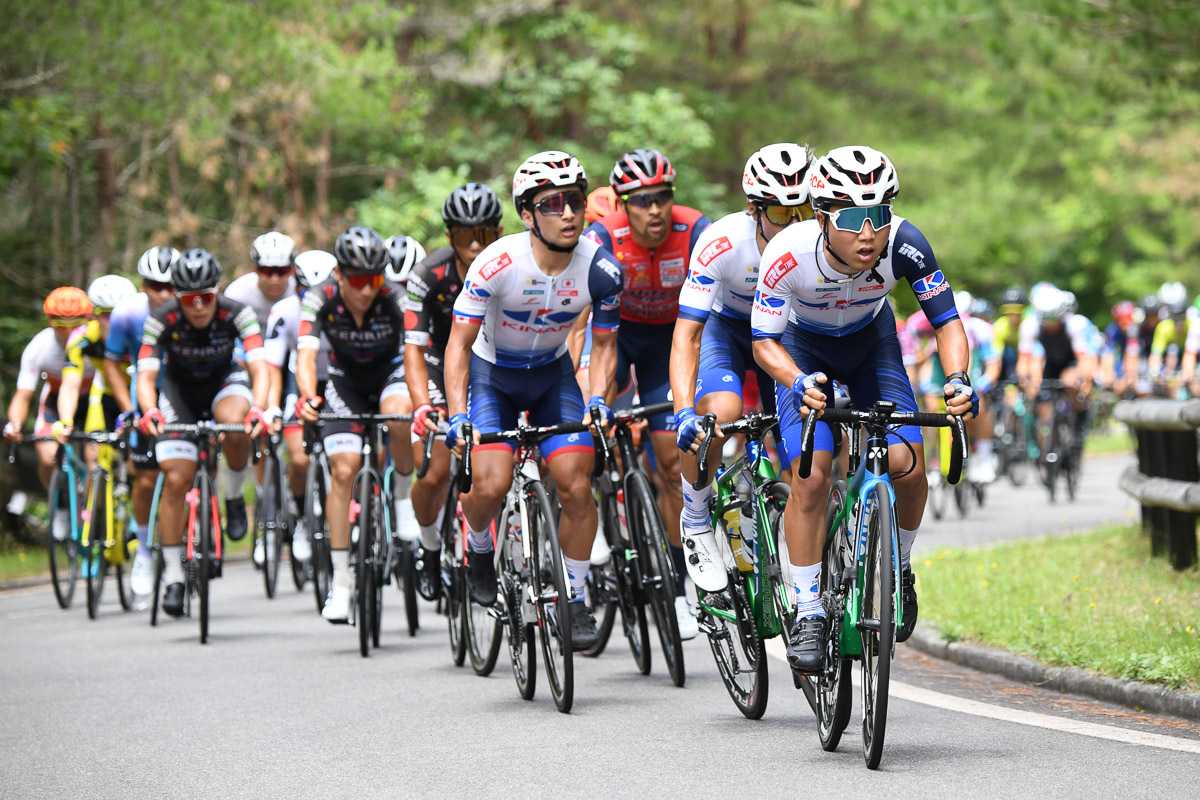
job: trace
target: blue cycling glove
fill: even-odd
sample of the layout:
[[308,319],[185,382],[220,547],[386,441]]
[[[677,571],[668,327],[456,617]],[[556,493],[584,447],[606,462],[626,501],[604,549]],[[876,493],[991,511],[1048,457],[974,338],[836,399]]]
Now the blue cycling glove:
[[694,408],[688,407],[676,412],[674,417],[677,445],[683,451],[689,451],[700,432],[699,424],[700,418]]
[[958,377],[952,379],[947,383],[946,388],[953,388],[952,394],[948,396],[951,397],[966,395],[970,399],[971,407],[971,412],[974,418],[978,416],[980,407],[980,398],[978,393],[976,393],[970,383]]
[[808,389],[819,388],[821,384],[818,382],[818,378],[827,377],[821,372],[815,372],[810,374],[800,373],[793,381],[791,388],[793,404],[797,411],[808,407],[804,402],[804,394]]
[[449,428],[445,437],[445,443],[448,448],[453,449],[462,437],[463,424],[470,421],[468,415],[460,413],[452,416],[449,421]]
[[588,400],[587,407],[590,412],[591,407],[596,407],[601,411],[602,420],[606,423],[612,416],[612,412],[606,404],[603,397],[599,395],[594,395]]

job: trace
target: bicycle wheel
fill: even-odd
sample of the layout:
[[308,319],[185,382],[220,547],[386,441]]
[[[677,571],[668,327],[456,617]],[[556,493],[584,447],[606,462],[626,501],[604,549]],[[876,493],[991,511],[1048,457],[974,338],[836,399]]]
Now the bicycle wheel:
[[[740,712],[748,719],[760,719],[765,712],[769,693],[769,674],[764,643],[758,635],[749,601],[744,578],[740,572],[732,576],[730,585],[722,592],[704,595],[701,611],[701,627],[705,632],[720,675],[729,695]],[[705,605],[718,613],[710,613],[704,609]]]
[[468,601],[465,574],[462,564],[464,550],[466,545],[463,531],[465,523],[458,500],[458,492],[452,488],[448,496],[447,509],[454,508],[454,513],[445,513],[441,532],[442,550],[441,556],[443,591],[452,659],[455,666],[462,666],[465,662],[467,648],[463,605]]
[[[613,556],[602,566],[593,564],[588,574],[585,587],[586,602],[597,616],[598,638],[596,646],[579,652],[586,657],[598,657],[605,650],[614,625],[618,604],[615,594],[616,577]],[[600,498],[598,509],[600,522],[596,536],[604,536],[607,546],[612,550],[613,544],[611,537],[617,529],[618,521],[614,497],[610,493],[605,493],[603,487],[597,485],[597,493]]]
[[674,685],[682,687],[686,678],[683,654],[675,608],[675,594],[676,578],[663,524],[646,476],[638,470],[626,475],[625,497],[627,506],[627,518],[631,533],[639,552],[639,565],[642,587],[654,618],[668,671]]
[[358,513],[357,518],[351,525],[351,549],[354,553],[355,599],[355,621],[357,626],[361,657],[368,657],[370,649],[374,591],[372,585],[372,571],[370,567],[370,549],[373,532],[370,522],[373,501],[371,480],[366,472],[357,477],[357,491]]
[[419,545],[415,542],[402,542],[398,552],[398,558],[394,573],[397,587],[403,593],[407,625],[410,637],[415,637],[419,626],[419,613],[418,596],[416,588],[417,581],[415,564],[417,559],[416,548]]
[[255,548],[262,541],[263,560],[261,565],[267,599],[273,599],[276,591],[282,550],[282,532],[280,523],[280,489],[273,459],[268,455],[268,462],[263,472],[263,479],[256,494],[254,530]]
[[527,505],[529,529],[523,535],[530,537],[532,557],[532,581],[537,604],[541,643],[548,683],[556,706],[561,713],[568,713],[573,703],[573,655],[571,637],[569,599],[570,587],[566,580],[562,554],[552,510],[542,484],[531,480],[523,489]]
[[528,568],[525,564],[521,541],[510,530],[496,543],[501,552],[499,574],[498,600],[503,604],[506,636],[513,674],[521,697],[530,701],[534,696],[536,688],[537,661],[536,654],[536,632],[533,622],[526,622],[526,594],[523,590],[522,574],[528,574]]
[[97,470],[92,481],[92,490],[89,504],[85,512],[88,523],[87,546],[81,546],[82,564],[86,579],[87,612],[89,619],[96,619],[103,591],[107,567],[107,563],[104,554],[107,536],[105,497],[107,481],[107,474],[102,470]]
[[326,487],[323,468],[318,456],[315,452],[310,460],[306,478],[305,507],[304,513],[312,548],[311,567],[314,594],[318,614],[322,611],[330,591],[332,578],[332,558],[328,530],[325,517]]
[[154,550],[154,578],[152,604],[150,618],[150,625],[156,627],[162,588],[162,582],[165,566],[163,555],[160,547],[157,543],[157,540],[152,540],[156,542],[153,546]]
[[136,534],[130,530],[129,503],[129,485],[126,477],[121,477],[114,485],[114,502],[116,506],[113,516],[115,529],[109,538],[116,553],[113,565],[117,586],[119,601],[123,610],[128,611],[132,608],[134,599],[130,583],[132,562],[136,552]]
[[388,560],[391,556],[389,539],[386,531],[384,518],[385,496],[381,493],[378,478],[373,478],[373,505],[370,520],[372,533],[369,552],[370,556],[369,571],[371,575],[371,596],[369,600],[369,616],[372,647],[379,648],[383,603],[383,590],[389,577],[388,568]]
[[842,580],[847,576],[844,567],[854,557],[848,539],[846,519],[834,528],[834,521],[845,505],[847,488],[845,481],[840,479],[833,483],[826,511],[826,538],[823,555],[820,589],[830,622],[825,671],[814,677],[818,734],[823,749],[830,752],[836,750],[850,717],[852,701],[851,659],[840,657],[840,636],[842,628],[846,587]]
[[78,570],[79,545],[75,538],[74,525],[69,528],[64,539],[55,535],[55,519],[56,511],[61,508],[70,513],[71,503],[70,493],[71,481],[61,468],[55,467],[51,474],[47,490],[47,513],[49,522],[45,536],[45,542],[48,554],[53,589],[60,608],[65,609],[72,604]]
[[1056,437],[1059,446],[1057,450],[1060,460],[1060,471],[1063,476],[1068,501],[1074,501],[1078,490],[1079,474],[1079,463],[1076,455],[1075,434],[1072,428],[1072,423],[1063,417],[1059,417],[1058,424],[1058,431]]
[[[466,637],[471,664],[473,669],[477,675],[486,676],[492,672],[496,663],[502,638],[500,618],[494,616],[491,609],[472,602],[467,598],[465,604]],[[492,558],[493,554],[473,554],[469,557],[481,557]]]
[[960,519],[965,519],[969,514],[973,492],[970,482],[964,475],[959,483],[952,487],[952,492],[954,499],[954,503]]
[[938,465],[932,463],[927,470],[927,476],[928,486],[927,505],[936,520],[941,520],[945,514],[948,499],[946,489],[947,485]]
[[200,644],[206,644],[208,636],[210,600],[209,595],[210,582],[215,561],[215,549],[213,543],[213,527],[211,499],[212,489],[210,479],[200,480],[200,494],[194,530],[187,532],[193,543],[193,555],[190,566],[199,602]]
[[1001,449],[1005,451],[1006,470],[1009,481],[1015,487],[1023,486],[1028,478],[1030,463],[1028,451],[1028,442],[1025,421],[1021,416],[1016,414],[1015,410],[1010,409],[1007,413],[1008,419],[1008,440]]
[[862,618],[860,624],[862,643],[862,693],[864,758],[869,769],[878,768],[883,750],[888,700],[888,686],[896,632],[895,564],[893,511],[888,492],[877,483],[870,491],[870,496],[862,498],[864,505],[869,505],[869,533],[862,587]]

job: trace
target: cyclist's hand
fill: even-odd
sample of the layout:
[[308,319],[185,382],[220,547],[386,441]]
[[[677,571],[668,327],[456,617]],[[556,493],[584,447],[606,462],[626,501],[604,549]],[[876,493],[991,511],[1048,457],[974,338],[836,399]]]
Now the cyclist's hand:
[[264,410],[257,406],[252,406],[244,419],[244,424],[246,433],[255,438],[263,434],[268,425],[268,422]]
[[265,419],[270,433],[279,433],[283,427],[282,410],[277,406],[273,406],[264,411],[263,415]]
[[6,441],[13,442],[17,442],[21,441],[22,435],[20,426],[11,421],[6,422],[3,430],[3,434]]
[[316,396],[306,396],[298,399],[296,406],[296,415],[305,422],[314,423],[319,420],[319,409],[323,402],[323,398]]
[[431,430],[435,430],[438,422],[444,418],[444,409],[432,407],[429,403],[423,403],[413,411],[412,433],[421,439]]
[[[700,425],[703,420],[691,406],[680,410],[674,416],[677,446],[684,452],[697,453],[706,436]],[[724,438],[719,425],[714,425],[713,434],[719,438]]]
[[130,426],[136,426],[138,417],[136,412],[131,410],[118,414],[116,421],[116,432],[120,433]]
[[[603,397],[599,395],[594,395],[587,401],[587,412],[581,421],[585,423],[591,423],[591,417],[590,410],[593,408],[599,408],[601,420],[601,425],[607,429],[608,420],[612,417],[612,412],[606,404]],[[597,435],[603,435],[605,431],[596,431]]]
[[468,415],[459,413],[452,416],[449,421],[449,428],[446,434],[445,441],[446,446],[451,449],[456,456],[461,456],[463,452],[463,438],[462,434],[463,424],[469,421]]
[[947,409],[950,415],[957,416],[964,416],[969,420],[978,416],[980,399],[978,395],[971,386],[958,379],[953,379],[943,387],[946,397]]
[[139,423],[139,429],[142,433],[153,436],[157,436],[161,434],[165,424],[165,418],[159,409],[156,407],[148,410],[141,416]]
[[59,420],[52,423],[51,433],[54,439],[60,444],[66,444],[74,428],[74,424]]
[[823,372],[815,372],[810,374],[801,373],[794,379],[791,387],[793,404],[802,417],[807,417],[811,411],[822,411],[826,405],[826,396],[819,386],[826,383],[828,379]]

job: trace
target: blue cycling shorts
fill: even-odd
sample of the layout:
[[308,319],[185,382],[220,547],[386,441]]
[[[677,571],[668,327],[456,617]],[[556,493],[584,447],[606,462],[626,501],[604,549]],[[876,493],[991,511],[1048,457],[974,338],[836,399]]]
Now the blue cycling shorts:
[[[632,380],[631,367],[636,374],[638,394],[641,404],[647,405],[665,402],[671,399],[669,377],[670,356],[674,330],[674,322],[663,324],[648,324],[622,320],[618,333],[617,394],[621,394],[628,388]],[[674,431],[673,413],[665,412],[647,417],[651,430],[657,432]]]
[[[850,335],[837,337],[810,332],[790,324],[782,337],[782,346],[804,373],[823,372],[830,381],[836,380],[846,387],[856,408],[868,409],[879,399],[893,401],[899,411],[914,412],[918,410],[913,390],[903,365],[899,342],[896,335],[894,315],[886,304],[870,324]],[[780,426],[787,452],[794,457],[801,452],[803,419],[793,404],[791,389],[777,384],[775,394],[780,416]],[[889,444],[899,444],[903,440],[916,444],[924,443],[920,426],[905,425],[888,434]],[[818,422],[815,431],[815,449],[833,453],[833,434],[826,423]],[[782,469],[790,468],[790,458],[781,450]],[[832,383],[826,383],[827,393],[832,398]]]
[[752,336],[749,322],[732,319],[711,313],[703,327],[696,394],[697,402],[708,394],[716,392],[734,392],[743,400],[743,385],[746,374],[750,371],[756,372],[759,387],[764,387],[761,396],[764,411],[770,415],[776,412],[775,396],[768,390],[772,383],[770,376],[755,362],[752,349]]
[[[468,394],[468,416],[475,429],[481,433],[496,432],[516,428],[520,411],[529,411],[529,423],[540,427],[581,421],[585,414],[584,402],[576,380],[571,359],[565,353],[557,362],[530,369],[500,367],[472,354],[471,358]],[[593,453],[592,437],[587,431],[550,437],[541,441],[538,448],[547,460],[558,454],[569,452]],[[479,449],[506,447],[515,452],[515,444],[482,445]]]

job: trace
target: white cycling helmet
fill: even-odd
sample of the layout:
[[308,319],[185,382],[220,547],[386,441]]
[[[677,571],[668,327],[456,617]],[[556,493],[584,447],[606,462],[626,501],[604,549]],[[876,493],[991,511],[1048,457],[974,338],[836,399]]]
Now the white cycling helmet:
[[960,316],[969,316],[974,301],[974,297],[969,291],[963,290],[959,290],[954,293],[954,300],[957,311]]
[[1034,287],[1030,294],[1030,304],[1036,314],[1042,318],[1060,318],[1064,312],[1066,300],[1062,291],[1047,282]]
[[512,192],[514,204],[518,212],[524,209],[527,197],[544,188],[578,186],[586,196],[587,190],[587,178],[584,168],[576,157],[561,151],[544,151],[527,158],[514,173]]
[[297,283],[309,289],[327,281],[337,264],[336,257],[331,253],[321,250],[309,250],[298,254],[295,259]]
[[864,207],[874,206],[889,202],[898,195],[899,185],[896,170],[888,158],[882,153],[872,148],[863,146],[844,146],[834,149],[815,161],[809,172],[810,196],[814,208],[825,210],[836,204]]
[[288,267],[294,265],[297,252],[294,240],[285,234],[276,231],[272,231],[256,238],[252,244],[250,256],[253,264],[257,267]]
[[137,266],[137,273],[144,279],[164,283],[169,283],[171,279],[172,268],[180,260],[180,252],[172,247],[151,247],[140,256]]
[[745,166],[742,184],[743,190],[749,200],[774,202],[786,206],[802,205],[809,200],[808,171],[813,159],[811,147],[792,143],[778,143],[765,146],[751,155]]
[[1180,281],[1170,281],[1162,284],[1158,290],[1157,295],[1163,306],[1169,307],[1174,306],[1182,307],[1186,305],[1188,296],[1186,287]]
[[1076,312],[1078,306],[1076,295],[1067,289],[1062,292],[1063,298],[1063,314],[1072,314]]
[[405,285],[413,267],[427,256],[424,249],[414,238],[404,235],[397,235],[388,238],[385,243],[389,256],[389,262],[385,270],[385,274],[388,280],[398,284]]
[[95,279],[89,286],[87,291],[88,297],[97,313],[106,310],[111,310],[123,300],[136,294],[138,290],[129,279],[118,275],[105,275]]

